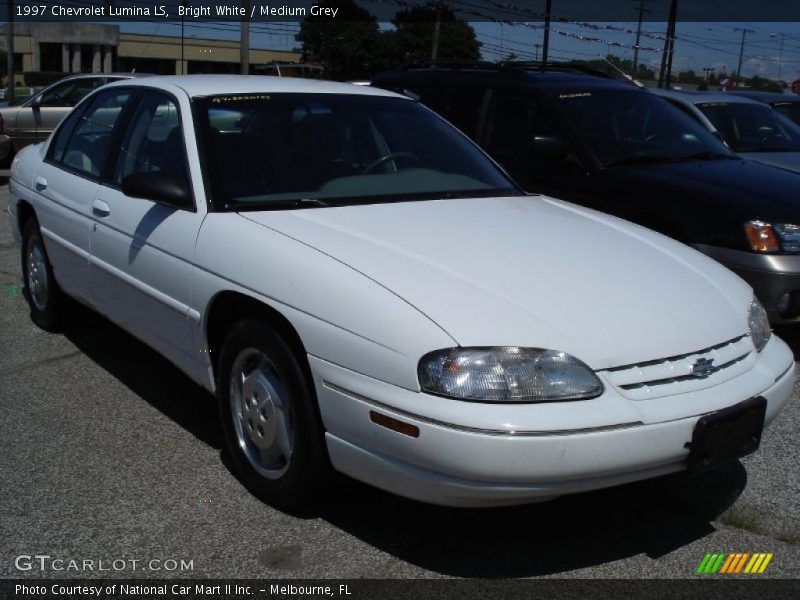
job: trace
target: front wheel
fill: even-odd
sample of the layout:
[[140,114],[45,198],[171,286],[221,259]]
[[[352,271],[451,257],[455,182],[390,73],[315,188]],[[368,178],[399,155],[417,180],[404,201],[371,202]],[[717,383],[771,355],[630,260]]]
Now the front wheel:
[[53,269],[48,257],[38,223],[35,219],[29,219],[23,228],[22,239],[22,253],[21,258],[24,283],[24,295],[29,305],[31,318],[36,324],[46,330],[52,330],[60,321],[63,311],[64,297],[54,277]]
[[227,446],[239,475],[253,493],[274,505],[284,508],[296,508],[307,503],[327,480],[330,468],[324,442],[323,431],[312,389],[294,352],[280,336],[262,322],[247,318],[235,325],[224,342],[219,359],[217,389],[221,418]]

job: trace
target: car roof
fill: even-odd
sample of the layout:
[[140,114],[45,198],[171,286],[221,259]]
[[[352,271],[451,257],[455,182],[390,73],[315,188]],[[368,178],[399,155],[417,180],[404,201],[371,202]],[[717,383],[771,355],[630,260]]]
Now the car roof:
[[505,68],[498,66],[488,67],[477,66],[473,67],[442,68],[438,67],[428,68],[412,68],[382,73],[373,78],[373,84],[378,85],[394,84],[413,81],[418,83],[430,81],[445,85],[449,83],[466,82],[475,84],[497,83],[499,79],[505,85],[518,85],[528,87],[543,87],[555,92],[565,91],[610,89],[640,91],[635,85],[609,77],[567,70],[559,70],[541,71],[532,67],[524,68],[517,67]]
[[779,102],[800,103],[800,95],[794,94],[788,94],[776,92],[756,91],[733,91],[730,93],[740,96],[767,103]]
[[54,83],[58,83],[74,79],[104,77],[113,77],[130,79],[133,78],[151,76],[146,73],[116,72],[111,73],[80,73],[67,75]]
[[761,104],[747,97],[734,95],[726,93],[685,91],[680,91],[660,89],[656,88],[649,91],[665,98],[670,98],[683,99],[696,105],[710,103],[730,104],[734,103],[739,104]]
[[[259,75],[178,75],[174,76],[152,76],[134,82],[138,85],[163,89],[169,89],[174,86],[182,89],[190,97],[221,95],[276,93],[313,93],[395,97],[403,98],[403,96],[375,88],[321,80]],[[107,87],[131,85],[129,81],[111,83]]]

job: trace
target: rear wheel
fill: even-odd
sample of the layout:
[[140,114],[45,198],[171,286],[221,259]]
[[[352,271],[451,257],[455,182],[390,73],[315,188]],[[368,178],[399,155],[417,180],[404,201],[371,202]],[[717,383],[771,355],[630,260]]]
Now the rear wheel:
[[260,321],[246,318],[235,325],[224,342],[219,359],[217,389],[221,418],[227,446],[240,477],[253,493],[278,507],[295,508],[307,503],[318,489],[327,481],[330,469],[315,398],[298,359],[288,344],[272,329]]
[[22,237],[22,268],[24,283],[24,295],[29,304],[31,319],[39,326],[47,330],[52,330],[59,322],[63,314],[64,297],[53,275],[53,269],[48,257],[38,223],[35,218],[30,218],[24,226]]

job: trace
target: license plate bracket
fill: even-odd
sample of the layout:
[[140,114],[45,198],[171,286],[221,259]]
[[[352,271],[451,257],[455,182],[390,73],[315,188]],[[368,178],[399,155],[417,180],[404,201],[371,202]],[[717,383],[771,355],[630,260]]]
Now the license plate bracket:
[[755,452],[759,447],[764,424],[767,401],[761,396],[752,398],[733,406],[704,416],[699,419],[693,431],[688,462],[688,472],[697,476],[723,464]]

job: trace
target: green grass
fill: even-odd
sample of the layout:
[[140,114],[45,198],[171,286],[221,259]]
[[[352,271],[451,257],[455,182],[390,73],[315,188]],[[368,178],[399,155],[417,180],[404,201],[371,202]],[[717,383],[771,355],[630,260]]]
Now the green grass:
[[795,545],[800,544],[800,536],[796,532],[788,531],[783,529],[776,531],[769,531],[761,524],[757,515],[750,508],[734,506],[720,516],[719,521],[724,524],[733,527],[752,533],[760,535],[767,535],[784,542]]
[[733,507],[720,516],[719,521],[724,524],[730,526],[750,532],[758,534],[765,534],[766,532],[760,525],[757,516],[745,508]]

